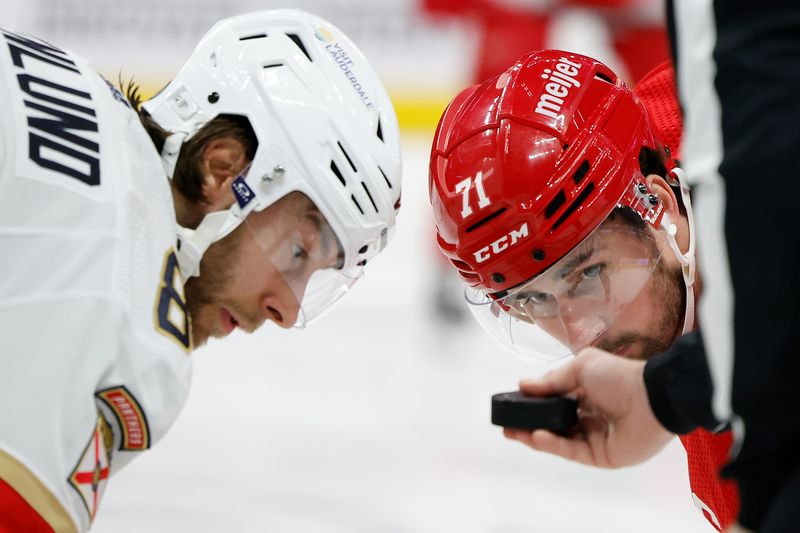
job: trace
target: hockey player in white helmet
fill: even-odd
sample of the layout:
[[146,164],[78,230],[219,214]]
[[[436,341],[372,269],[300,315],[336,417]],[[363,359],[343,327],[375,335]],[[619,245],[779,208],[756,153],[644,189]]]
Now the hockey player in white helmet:
[[223,337],[238,327],[252,332],[268,319],[283,327],[303,326],[340,298],[361,275],[364,265],[385,247],[394,225],[400,194],[400,158],[397,120],[385,90],[362,54],[342,32],[323,19],[292,9],[241,15],[218,23],[205,35],[180,73],[151,100],[142,103],[134,86],[126,98],[91,69],[83,58],[39,40],[3,29],[0,46],[0,93],[5,111],[0,132],[0,406],[0,531],[87,531],[96,513],[109,476],[164,435],[185,403],[192,371],[188,352],[212,336]]

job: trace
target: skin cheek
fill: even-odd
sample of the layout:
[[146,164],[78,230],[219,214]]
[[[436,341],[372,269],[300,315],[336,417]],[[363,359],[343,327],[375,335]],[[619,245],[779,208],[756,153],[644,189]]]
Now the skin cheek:
[[663,310],[660,304],[653,299],[652,290],[645,289],[631,302],[625,306],[615,320],[616,327],[612,326],[609,330],[610,333],[613,329],[619,329],[626,332],[633,332],[643,336],[647,336],[656,332],[652,329],[652,325],[660,323]]

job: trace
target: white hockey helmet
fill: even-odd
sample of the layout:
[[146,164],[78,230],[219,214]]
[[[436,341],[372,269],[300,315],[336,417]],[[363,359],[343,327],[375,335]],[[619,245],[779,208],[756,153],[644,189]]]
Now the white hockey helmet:
[[[398,122],[387,92],[361,52],[346,35],[326,20],[299,10],[272,10],[236,16],[217,23],[202,39],[181,71],[164,89],[142,106],[158,125],[173,134],[166,141],[161,155],[168,175],[172,176],[182,143],[193,136],[208,121],[219,115],[246,116],[258,140],[257,151],[246,173],[234,180],[232,187],[236,201],[229,210],[208,214],[195,231],[182,227],[179,263],[185,278],[199,274],[200,259],[209,245],[233,231],[251,212],[263,210],[293,191],[300,191],[316,205],[339,242],[341,256],[337,271],[339,281],[327,281],[327,287],[315,295],[311,285],[299,295],[305,322],[340,297],[361,274],[364,264],[384,248],[395,223],[396,210],[399,206],[401,169]],[[310,310],[308,300],[317,301]]]

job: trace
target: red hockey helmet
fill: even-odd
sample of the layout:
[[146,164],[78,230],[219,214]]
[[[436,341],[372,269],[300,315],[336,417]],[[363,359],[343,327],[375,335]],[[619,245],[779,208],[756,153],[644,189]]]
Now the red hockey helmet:
[[658,148],[646,111],[636,95],[605,65],[586,56],[554,50],[529,53],[503,74],[465,90],[452,101],[442,117],[434,138],[430,164],[430,197],[436,217],[438,244],[468,284],[490,293],[506,290],[543,272],[575,246],[603,221],[621,200],[637,204],[630,194],[633,181],[642,180],[638,158],[642,147]]
[[[505,73],[463,91],[450,104],[441,119],[434,138],[430,164],[430,197],[436,219],[438,244],[468,286],[498,302],[516,289],[544,273],[587,239],[618,206],[628,207],[652,228],[659,229],[664,210],[650,190],[640,168],[639,156],[643,148],[660,150],[645,107],[627,85],[605,65],[587,56],[547,49],[524,56]],[[652,269],[661,256],[647,258],[647,268]],[[592,336],[600,333],[592,327]]]

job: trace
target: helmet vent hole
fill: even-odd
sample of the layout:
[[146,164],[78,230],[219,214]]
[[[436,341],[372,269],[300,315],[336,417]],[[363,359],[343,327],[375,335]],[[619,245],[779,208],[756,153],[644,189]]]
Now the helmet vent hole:
[[557,228],[573,214],[589,196],[595,190],[595,183],[590,182],[558,219],[552,227],[553,231]]
[[262,33],[258,34],[250,35],[240,37],[239,40],[242,41],[257,39],[266,38],[267,36],[266,34]]
[[314,62],[307,50],[299,36],[296,34],[289,34],[285,34],[292,40],[309,60],[309,61]]
[[463,271],[467,271],[471,270],[471,269],[468,264],[462,261],[454,259],[451,259],[451,263],[459,270]]
[[343,186],[346,186],[346,182],[344,177],[338,167],[334,161],[331,161],[330,167],[332,171],[336,176],[339,180]]
[[545,215],[546,219],[551,218],[566,201],[566,196],[562,188],[556,196],[545,208]]
[[351,198],[353,202],[359,211],[363,216],[364,212],[362,208],[357,200],[354,195],[351,194]]
[[379,210],[366,184],[362,181],[361,184],[376,213],[379,213]]
[[381,121],[379,115],[378,119],[377,130],[377,137],[383,142],[384,142],[384,138],[383,137]]
[[280,62],[276,62],[278,63],[271,63],[263,65],[262,69],[269,69],[283,66],[284,64]]
[[394,188],[393,187],[391,183],[388,179],[382,168],[378,166],[378,169],[390,189]]
[[341,151],[345,157],[350,166],[353,170],[354,172],[358,172],[353,162],[350,158],[348,154],[342,145],[338,140],[337,143]]
[[573,180],[576,185],[580,184],[580,183],[584,178],[588,172],[590,167],[589,162],[585,159],[577,170],[573,175]]
[[467,228],[466,231],[468,233],[487,223],[496,218],[506,211],[505,207],[501,208]]
[[601,80],[613,85],[614,83],[613,79],[608,76],[605,74],[600,72],[596,72],[594,77],[597,79]]

